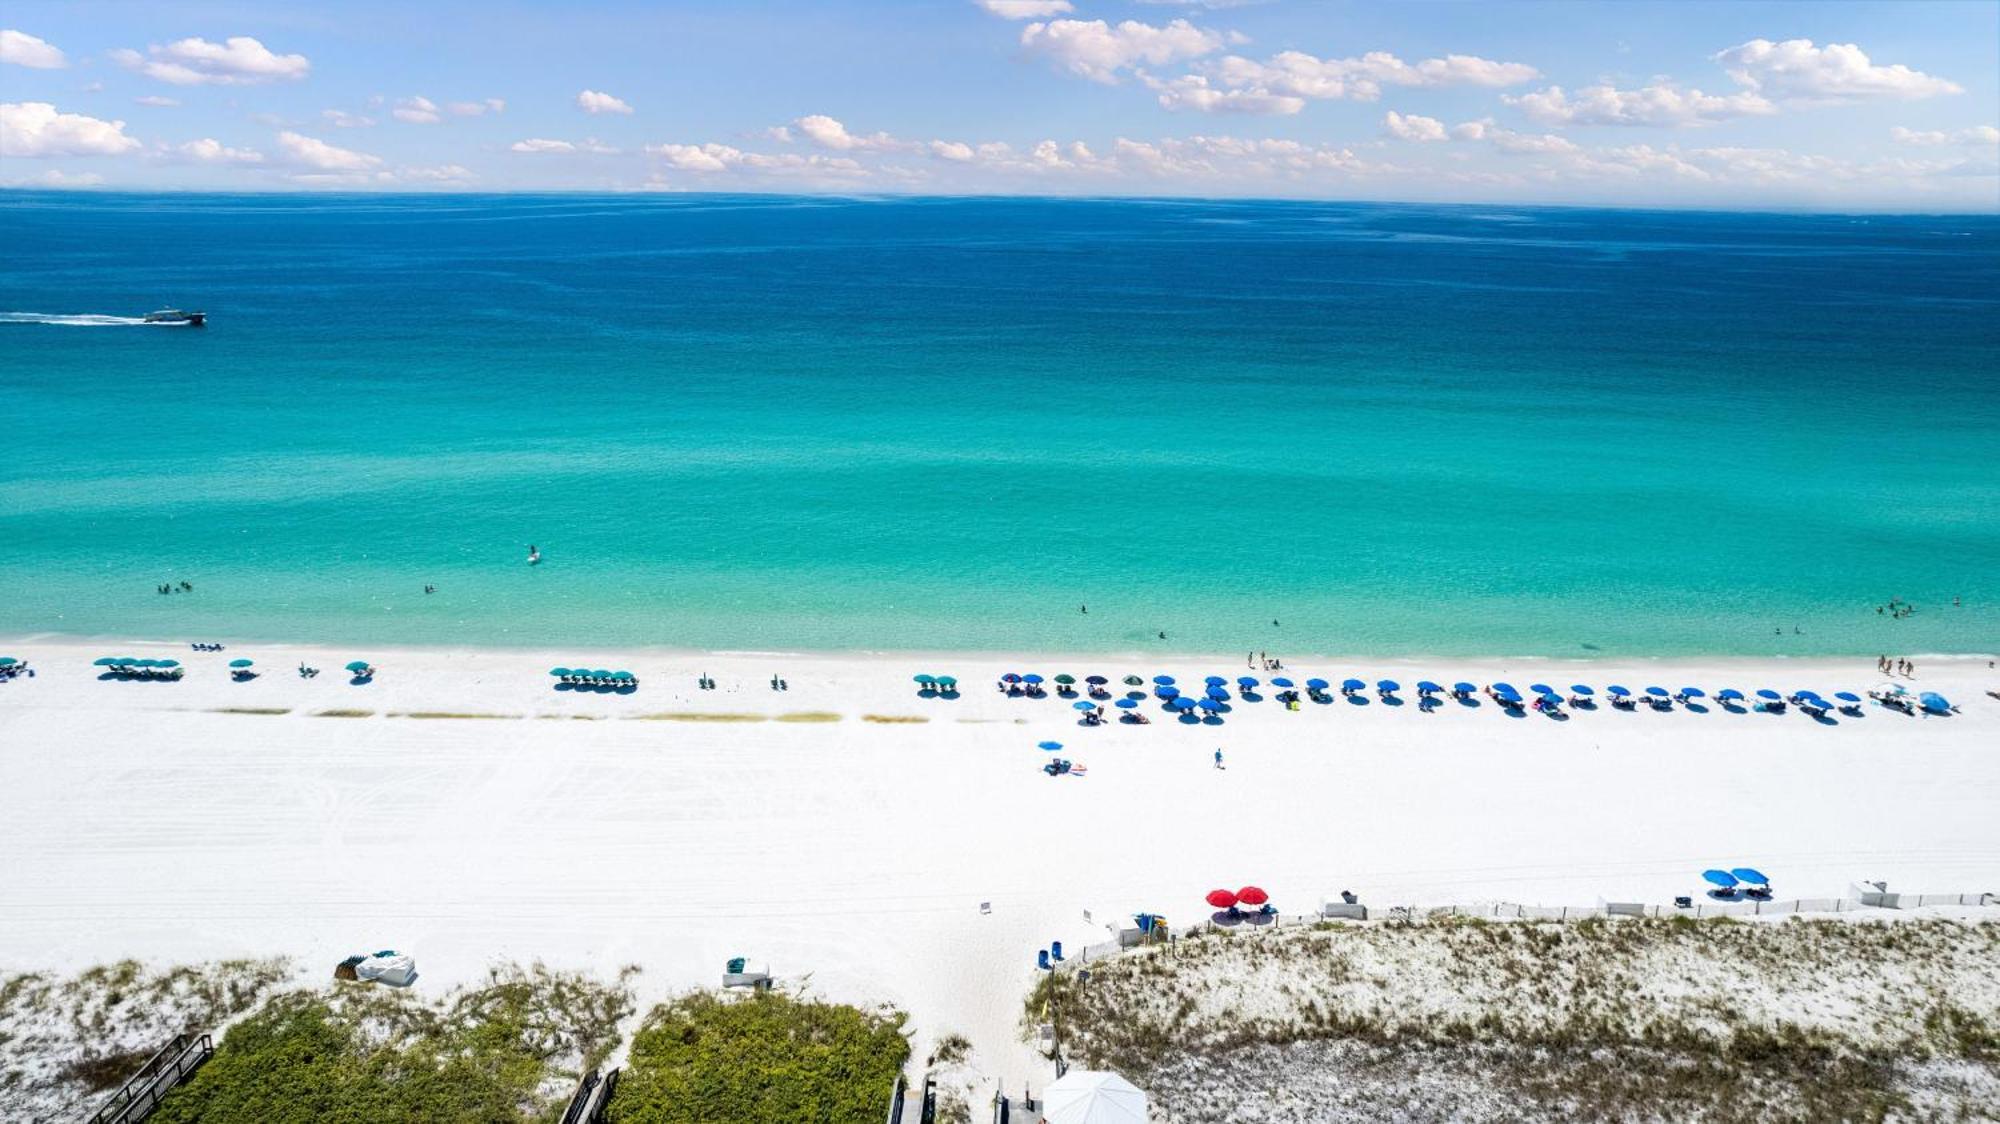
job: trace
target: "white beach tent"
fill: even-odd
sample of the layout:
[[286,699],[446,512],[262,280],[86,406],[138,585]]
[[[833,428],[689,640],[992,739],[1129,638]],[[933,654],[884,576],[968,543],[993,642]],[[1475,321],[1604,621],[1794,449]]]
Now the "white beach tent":
[[1147,1124],[1149,1118],[1147,1096],[1115,1072],[1103,1071],[1073,1070],[1045,1088],[1043,1096],[1043,1120],[1049,1124]]

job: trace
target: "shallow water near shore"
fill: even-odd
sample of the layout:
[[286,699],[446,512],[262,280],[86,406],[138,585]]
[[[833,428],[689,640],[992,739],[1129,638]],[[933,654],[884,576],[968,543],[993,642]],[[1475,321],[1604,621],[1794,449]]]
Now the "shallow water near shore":
[[[339,642],[717,648],[1771,656],[1989,651],[2000,634],[2000,382],[2000,221],[1989,217],[1785,216],[1286,203],[594,197],[262,197],[0,192],[0,379],[8,441],[0,472],[0,631]],[[206,330],[117,323],[166,303],[208,310]],[[1902,620],[1875,612],[1893,596],[1919,607]]]

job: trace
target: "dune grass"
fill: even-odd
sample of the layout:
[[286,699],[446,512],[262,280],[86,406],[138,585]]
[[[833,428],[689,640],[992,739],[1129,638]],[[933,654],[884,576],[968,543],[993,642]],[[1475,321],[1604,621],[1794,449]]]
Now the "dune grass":
[[226,707],[211,709],[212,713],[277,716],[291,713],[289,708]]
[[871,1124],[883,1120],[893,1083],[909,1054],[901,1013],[887,1010],[872,1012],[769,991],[731,997],[697,991],[652,1010],[635,1037],[608,1115],[613,1124],[791,1124],[802,1121]]
[[795,723],[832,723],[841,721],[841,715],[833,712],[813,711],[793,712],[777,716],[775,720],[780,722]]
[[188,1084],[170,1094],[151,1120],[167,1124],[376,1124],[385,1121],[517,1122],[546,1119],[559,1111],[581,1071],[602,1061],[615,1042],[617,1022],[632,1011],[629,972],[610,982],[536,967],[496,969],[484,984],[434,999],[369,985],[345,984],[281,993],[227,1031],[213,1058]]
[[655,721],[741,723],[751,723],[769,721],[768,716],[760,714],[743,712],[656,712],[635,716],[638,720]]
[[930,718],[922,716],[908,716],[865,714],[861,718],[865,722],[880,724],[915,724],[928,723]]
[[361,709],[331,709],[315,712],[313,716],[319,717],[342,718],[364,718],[373,717],[375,712],[371,710]]
[[503,720],[518,719],[523,716],[508,714],[447,712],[422,711],[420,712],[392,712],[388,717],[427,720]]

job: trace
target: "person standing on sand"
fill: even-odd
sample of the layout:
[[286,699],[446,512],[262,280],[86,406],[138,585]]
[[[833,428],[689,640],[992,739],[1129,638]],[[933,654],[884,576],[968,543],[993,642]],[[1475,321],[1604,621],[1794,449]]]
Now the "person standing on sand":
[[1214,752],[1214,768],[1222,771],[1225,767],[1223,763],[1223,751],[1218,747]]

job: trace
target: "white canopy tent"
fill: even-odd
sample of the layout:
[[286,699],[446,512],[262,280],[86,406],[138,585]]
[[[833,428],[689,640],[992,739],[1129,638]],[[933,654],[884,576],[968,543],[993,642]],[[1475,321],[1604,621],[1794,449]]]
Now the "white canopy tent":
[[1046,1087],[1043,1094],[1043,1118],[1046,1124],[1148,1124],[1148,1102],[1145,1094],[1116,1073],[1105,1071],[1073,1070]]

